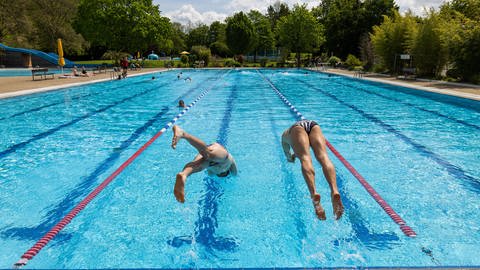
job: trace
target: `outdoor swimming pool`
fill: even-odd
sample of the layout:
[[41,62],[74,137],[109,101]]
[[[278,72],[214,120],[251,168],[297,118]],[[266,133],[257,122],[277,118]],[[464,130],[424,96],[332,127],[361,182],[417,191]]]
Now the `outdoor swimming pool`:
[[[168,129],[127,167],[28,263],[28,268],[211,268],[401,266],[480,266],[478,251],[480,240],[480,103],[468,100],[334,76],[302,70],[183,70],[184,75],[193,78],[192,82],[176,79],[177,71],[164,72],[152,80],[150,75],[69,88],[51,92],[0,100],[0,124],[2,132],[0,155],[0,268],[9,268],[71,210],[181,111],[176,105],[181,98],[188,104],[200,98],[176,123],[209,143],[217,140],[224,144],[236,159],[239,170],[238,177],[222,178],[209,177],[205,172],[192,175],[186,183],[186,204],[177,203],[172,193],[176,173],[195,156],[195,150],[182,140],[174,151],[170,147],[172,132]],[[320,124],[327,139],[353,166],[418,235],[414,238],[406,236],[340,161],[329,151],[329,156],[336,167],[338,183],[345,207],[345,214],[341,220],[333,221],[328,187],[319,165],[315,164],[317,187],[327,212],[326,222],[316,219],[298,161],[294,164],[286,162],[280,143],[281,133],[298,119],[275,90],[281,93],[307,118],[315,120]]]

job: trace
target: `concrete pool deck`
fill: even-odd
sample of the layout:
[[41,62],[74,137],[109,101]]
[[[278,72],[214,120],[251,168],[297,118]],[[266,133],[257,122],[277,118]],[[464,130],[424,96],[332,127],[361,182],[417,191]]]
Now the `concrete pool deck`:
[[309,70],[345,76],[358,79],[384,83],[392,85],[400,86],[414,89],[437,93],[454,96],[470,99],[480,101],[480,85],[457,83],[453,83],[441,81],[421,79],[410,80],[400,79],[394,76],[372,73],[366,73],[359,77],[352,71],[341,69],[331,69],[321,70],[314,68],[309,68]]
[[[361,78],[355,77],[355,72],[341,69],[334,69],[318,70],[314,68],[309,69],[313,71],[318,71],[371,81],[378,82],[420,90],[455,96],[480,101],[480,86],[468,84],[450,83],[446,82],[420,79],[414,80],[403,80],[395,77],[372,73],[363,74]],[[95,74],[95,76],[85,77],[60,78],[57,74],[54,79],[46,80],[40,80],[32,81],[31,76],[8,77],[0,77],[0,98],[4,98],[30,94],[45,91],[91,83],[111,80],[111,72],[107,70],[107,73]],[[129,71],[129,76],[135,76],[160,72],[168,69],[163,68],[145,68],[145,69],[134,71]]]
[[[31,76],[1,77],[0,78],[0,99],[5,98],[30,94],[40,92],[48,91],[56,89],[75,86],[92,83],[112,80],[112,74],[110,70],[105,73],[95,74],[94,76],[89,72],[90,77],[76,77],[60,78],[60,74],[55,74],[55,79],[39,80],[33,81]],[[165,68],[146,68],[134,71],[130,70],[128,72],[128,76],[130,77],[148,74],[152,74],[168,70]]]

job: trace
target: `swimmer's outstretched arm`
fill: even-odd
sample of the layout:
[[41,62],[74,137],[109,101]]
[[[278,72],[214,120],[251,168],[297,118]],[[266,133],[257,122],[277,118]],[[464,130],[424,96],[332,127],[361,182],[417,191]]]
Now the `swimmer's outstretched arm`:
[[231,157],[232,159],[232,163],[229,170],[230,170],[230,173],[235,176],[237,175],[237,169],[235,159],[234,161],[233,157]]
[[290,152],[290,146],[288,138],[288,128],[282,135],[282,147],[285,155],[288,162],[294,162],[295,160],[295,155]]

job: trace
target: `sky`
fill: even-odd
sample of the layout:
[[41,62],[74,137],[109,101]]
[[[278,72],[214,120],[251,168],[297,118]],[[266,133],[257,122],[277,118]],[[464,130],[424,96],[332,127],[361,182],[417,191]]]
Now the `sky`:
[[[153,0],[154,4],[159,5],[162,16],[166,16],[174,22],[178,22],[187,25],[189,24],[196,25],[201,23],[209,25],[212,21],[222,21],[227,17],[232,15],[236,12],[243,11],[248,11],[252,9],[256,9],[263,13],[265,13],[268,6],[276,2],[276,0],[197,0],[193,1],[183,0]],[[396,4],[400,7],[400,12],[404,12],[409,9],[418,15],[422,15],[425,7],[428,8],[433,7],[437,9],[445,0],[395,0]],[[306,3],[309,8],[319,5],[320,0],[283,0],[281,2],[286,3],[292,8],[294,4],[301,3]]]

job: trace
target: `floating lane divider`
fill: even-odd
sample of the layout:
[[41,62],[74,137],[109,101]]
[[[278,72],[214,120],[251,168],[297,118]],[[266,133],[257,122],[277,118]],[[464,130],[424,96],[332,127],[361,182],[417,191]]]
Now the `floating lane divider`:
[[[400,226],[400,228],[405,235],[409,237],[416,237],[417,235],[415,231],[410,227],[406,223],[393,209],[378,193],[366,180],[343,156],[339,153],[327,139],[325,139],[327,146],[332,152],[362,185],[373,198],[382,208],[392,220]],[[298,119],[304,120],[305,118],[293,105],[276,87],[273,83],[260,72],[257,70],[260,75],[271,87],[287,106],[289,106],[291,111],[295,114]]]
[[[187,112],[214,87],[218,84],[214,83],[211,87],[204,91],[192,102],[169,122],[157,133],[133,154],[97,187],[89,194],[75,207],[65,216],[48,232],[29,249],[22,255],[20,260],[12,266],[17,269],[27,264],[27,262],[37,255],[40,250],[51,240],[81,211],[109,184],[128,166],[147,148],[168,129],[174,125],[176,121],[182,117]],[[220,79],[226,76],[231,70],[227,71]]]

